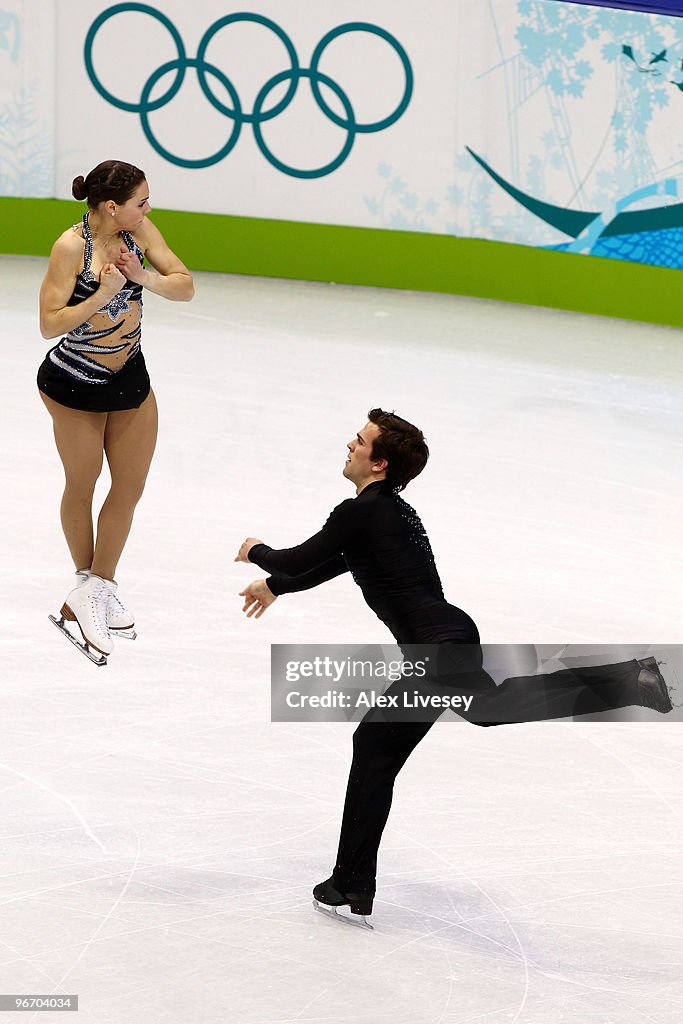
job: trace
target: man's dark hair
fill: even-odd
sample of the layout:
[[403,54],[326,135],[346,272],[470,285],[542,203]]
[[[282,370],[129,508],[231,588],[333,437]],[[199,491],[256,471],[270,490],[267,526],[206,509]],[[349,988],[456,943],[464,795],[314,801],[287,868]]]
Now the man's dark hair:
[[379,427],[381,432],[373,442],[372,451],[372,459],[387,459],[386,479],[395,490],[402,491],[410,481],[421,473],[429,457],[429,450],[422,432],[417,427],[394,413],[375,408],[369,411],[367,419]]

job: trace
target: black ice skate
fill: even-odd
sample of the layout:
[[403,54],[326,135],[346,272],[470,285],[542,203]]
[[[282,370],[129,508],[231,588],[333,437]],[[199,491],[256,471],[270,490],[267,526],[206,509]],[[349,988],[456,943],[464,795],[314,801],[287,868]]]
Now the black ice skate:
[[658,663],[655,657],[648,657],[637,661],[641,668],[638,680],[638,688],[641,705],[658,711],[665,714],[673,710],[673,706],[667,685],[658,667]]
[[[373,930],[373,926],[367,920],[367,916],[371,915],[374,896],[367,893],[342,893],[334,886],[332,877],[315,886],[313,893],[313,905],[316,910],[337,920],[366,929]],[[350,914],[339,913],[338,909],[349,906]]]

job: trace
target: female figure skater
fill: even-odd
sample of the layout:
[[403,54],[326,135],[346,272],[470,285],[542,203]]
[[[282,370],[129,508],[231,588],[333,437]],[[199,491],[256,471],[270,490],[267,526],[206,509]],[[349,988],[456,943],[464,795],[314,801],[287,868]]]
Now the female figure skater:
[[[72,195],[89,206],[81,222],[63,232],[54,244],[40,294],[40,329],[44,339],[62,338],[48,353],[38,372],[37,383],[43,401],[52,418],[56,445],[64,468],[66,483],[61,504],[61,523],[76,571],[77,583],[63,603],[60,622],[51,618],[71,640],[63,620],[77,622],[85,644],[74,643],[97,664],[103,664],[113,649],[112,634],[133,637],[134,618],[116,594],[115,573],[148,472],[156,442],[157,408],[140,345],[144,287],[171,300],[189,301],[195,292],[190,272],[167,245],[158,229],[146,217],[150,210],[148,185],[143,171],[127,162],[108,160],[73,181]],[[95,485],[103,466],[103,453],[109,465],[112,485],[99,514],[96,536],[93,529],[92,502]],[[158,273],[143,268],[144,257]]]

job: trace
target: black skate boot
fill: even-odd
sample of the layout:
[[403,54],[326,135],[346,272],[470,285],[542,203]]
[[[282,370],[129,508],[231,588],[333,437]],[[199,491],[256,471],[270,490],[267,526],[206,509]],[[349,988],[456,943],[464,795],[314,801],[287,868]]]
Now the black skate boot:
[[638,661],[641,671],[638,677],[638,689],[641,705],[658,711],[665,714],[673,710],[673,706],[667,685],[660,671],[655,657],[649,657]]
[[[365,928],[372,929],[373,927],[366,919],[372,912],[374,893],[365,892],[355,893],[344,893],[337,889],[333,875],[330,878],[316,885],[313,891],[313,902],[315,909],[327,915],[350,924]],[[350,916],[338,913],[338,908],[349,906]]]

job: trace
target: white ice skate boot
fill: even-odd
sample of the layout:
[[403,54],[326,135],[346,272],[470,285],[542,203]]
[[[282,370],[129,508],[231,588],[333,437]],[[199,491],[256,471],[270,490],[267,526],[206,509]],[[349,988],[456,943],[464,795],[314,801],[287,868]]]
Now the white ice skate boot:
[[[111,586],[106,618],[107,626],[114,636],[134,640],[137,634],[134,629],[134,614],[126,608],[116,593],[117,587],[116,581],[106,581]],[[91,575],[91,569],[76,570],[76,575],[78,580],[77,587],[86,581]]]
[[[106,621],[107,608],[110,597],[111,582],[90,574],[88,579],[72,590],[67,597],[61,609],[59,622],[55,617],[50,616],[51,620],[69,640],[77,646],[90,660],[99,665],[105,665],[107,656],[113,651],[112,637]],[[83,638],[83,645],[65,628],[64,621],[75,622]]]

